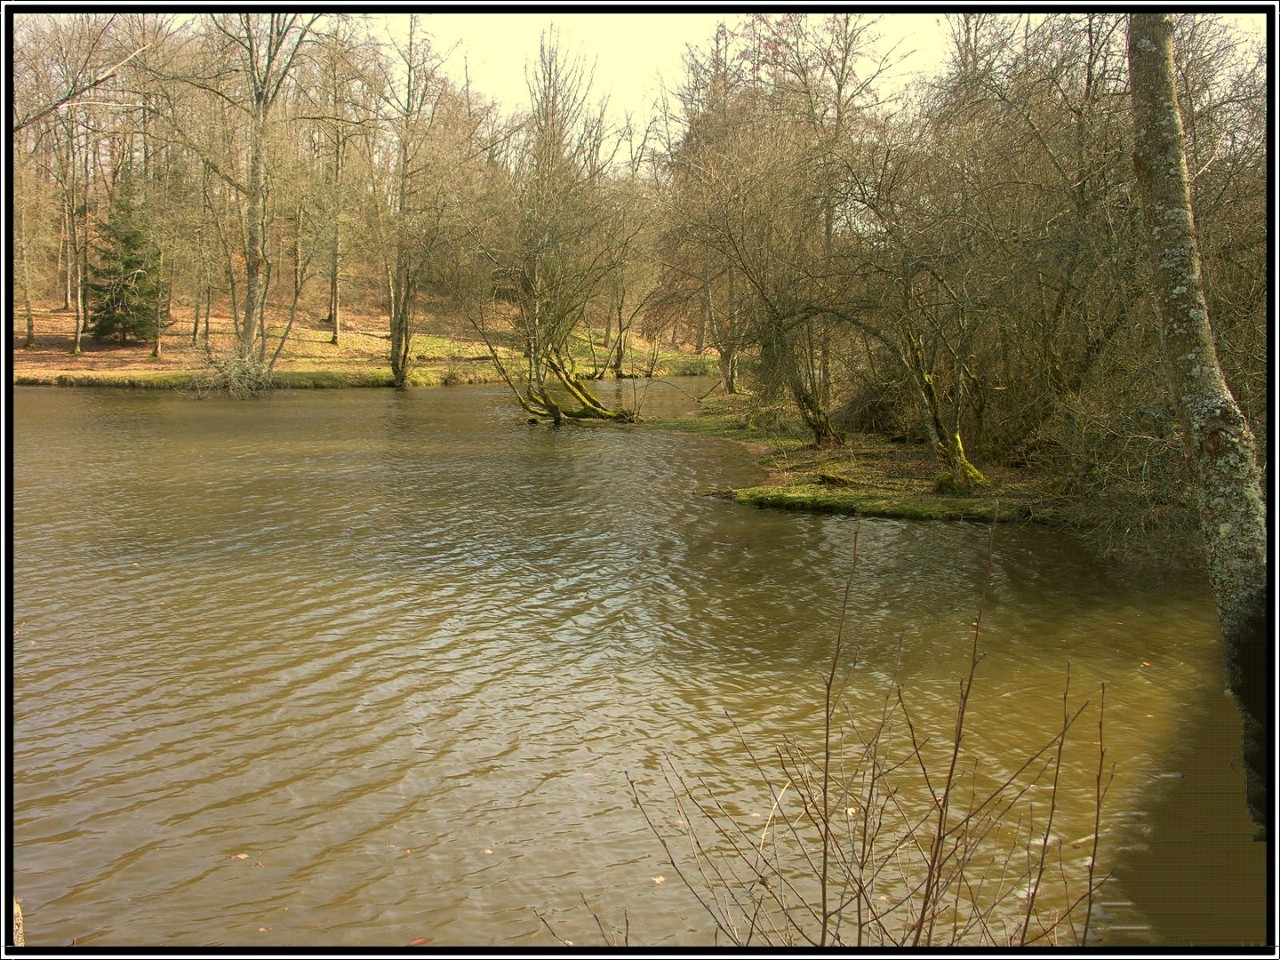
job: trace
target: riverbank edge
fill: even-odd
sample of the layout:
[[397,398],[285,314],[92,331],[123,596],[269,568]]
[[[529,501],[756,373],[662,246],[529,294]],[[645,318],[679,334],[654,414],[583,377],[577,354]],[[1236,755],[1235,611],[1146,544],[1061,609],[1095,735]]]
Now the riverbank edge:
[[[58,369],[35,372],[12,372],[12,386],[73,387],[195,391],[208,373],[204,369],[185,368],[149,370],[89,370],[72,372]],[[354,364],[350,369],[289,369],[273,371],[272,378],[275,387],[283,389],[325,389],[394,388],[395,384],[391,370]],[[501,384],[503,380],[490,361],[445,361],[420,363],[411,371],[408,384],[411,389],[458,385]],[[706,358],[689,357],[658,361],[654,370],[655,378],[679,376],[713,376],[714,361]]]
[[[1029,471],[988,468],[989,486],[969,495],[938,493],[933,487],[941,468],[924,444],[896,443],[866,434],[851,435],[842,447],[821,451],[805,444],[794,424],[776,420],[766,425],[755,421],[753,400],[745,395],[721,395],[700,401],[695,417],[641,419],[639,427],[714,436],[742,443],[756,454],[767,475],[764,484],[706,490],[701,493],[745,506],[813,513],[929,521],[1064,524],[1045,479]],[[146,371],[120,370],[13,372],[13,386],[143,389],[199,392],[202,369]],[[362,366],[348,370],[314,369],[277,371],[273,378],[282,389],[383,389],[395,387],[390,371]],[[409,380],[412,388],[503,382],[490,363],[449,361],[418,364]],[[684,363],[659,365],[654,377],[704,374]]]
[[[114,389],[172,390],[181,391],[196,390],[205,375],[204,371],[183,369],[148,371],[87,371],[79,372],[53,371],[38,373],[13,373],[12,382],[14,386],[80,387]],[[390,370],[357,369],[346,371],[324,370],[287,370],[274,372],[272,378],[277,387],[287,389],[389,388],[395,386]],[[491,367],[488,374],[478,367],[462,367],[440,364],[413,372],[410,382],[411,387],[427,387],[469,383],[476,384],[501,382]]]
[[1067,523],[1047,478],[1027,469],[984,467],[988,485],[967,495],[943,493],[934,488],[943,469],[925,443],[893,442],[874,435],[852,434],[839,448],[819,449],[805,442],[794,424],[774,424],[767,428],[753,422],[751,398],[734,395],[701,401],[696,417],[641,421],[644,426],[717,437],[742,443],[755,453],[766,472],[765,483],[708,490],[703,494],[746,506],[814,513],[925,521],[1025,523],[1064,527]]

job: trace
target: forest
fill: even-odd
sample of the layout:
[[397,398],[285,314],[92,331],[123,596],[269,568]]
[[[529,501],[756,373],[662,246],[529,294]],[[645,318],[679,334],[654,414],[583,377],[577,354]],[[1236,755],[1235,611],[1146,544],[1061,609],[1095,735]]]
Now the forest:
[[[399,15],[391,32],[379,17],[297,14],[15,14],[12,154],[15,327],[34,343],[33,302],[58,305],[75,318],[74,352],[84,337],[154,343],[180,329],[208,342],[210,314],[230,313],[235,347],[205,357],[230,384],[263,385],[300,318],[325,324],[338,344],[351,309],[383,316],[393,382],[407,385],[431,319],[445,314],[483,340],[495,370],[535,419],[632,419],[598,401],[591,380],[621,375],[632,336],[714,357],[725,389],[796,416],[814,446],[839,445],[850,432],[927,442],[957,491],[983,484],[983,464],[1029,465],[1051,477],[1080,524],[1112,549],[1184,550],[1194,518],[1177,404],[1156,361],[1161,353],[1135,177],[1124,14],[948,14],[949,58],[937,77],[892,90],[874,16],[743,15],[695,47],[646,128],[614,121],[592,87],[589,64],[548,34],[528,72],[528,108],[513,114],[445,73],[428,16]],[[1267,448],[1266,51],[1214,14],[1176,17],[1176,76],[1206,300],[1223,375],[1264,452]]]
[[[355,512],[332,525],[353,559],[305,572],[305,587],[330,595],[340,566],[402,589],[370,643],[403,638],[410,672],[371,689],[417,688],[423,636],[495,642],[494,651],[546,657],[560,685],[563,635],[583,630],[582,655],[631,655],[662,631],[646,621],[717,556],[727,579],[677,611],[667,650],[678,650],[722,601],[764,574],[729,578],[734,562],[762,549],[760,532],[705,535],[706,516],[672,493],[636,505],[625,483],[648,470],[645,490],[676,489],[676,455],[619,455],[611,444],[670,451],[637,429],[539,429],[643,419],[606,380],[651,380],[660,352],[698,360],[734,413],[816,456],[870,462],[869,450],[920,453],[935,498],[1003,494],[990,478],[1025,473],[1053,497],[1054,519],[1086,539],[1092,556],[1155,558],[1160,575],[1204,571],[1244,738],[1230,753],[1259,840],[1268,837],[1274,760],[1267,508],[1271,235],[1268,48],[1225,15],[947,12],[947,54],[935,73],[900,83],[877,17],[855,12],[733,15],[692,46],[648,117],[617,117],[593,82],[591,51],[570,50],[551,29],[527,69],[527,103],[516,109],[459,80],[427,14],[7,12],[11,39],[10,271],[14,357],[36,346],[49,316],[66,321],[74,357],[107,343],[159,358],[163,343],[181,340],[201,363],[203,388],[251,398],[281,385],[277,366],[304,337],[338,348],[373,331],[394,392],[361,395],[398,404],[439,345],[465,342],[515,413],[496,436],[530,441],[472,467],[411,438],[440,411],[404,405],[363,424],[405,469],[369,467],[339,442],[351,425],[308,394],[308,406],[224,404],[237,426],[159,443],[174,469],[228,473],[264,514],[285,503],[289,522],[255,524],[264,556],[291,555],[269,538],[290,529],[310,552],[318,501],[266,494],[349,475],[360,491],[386,486],[385,529],[369,533],[358,496],[326,498]],[[1095,630],[1087,599],[1032,620],[1007,660],[1076,653],[1099,670],[1142,691],[1115,708],[1148,710],[1145,684],[1177,686],[1152,624],[1168,596],[1156,596],[1151,617],[1118,603]],[[198,473],[190,499],[199,537],[127,515],[101,538],[73,532],[94,563],[197,550],[183,570],[251,554],[234,530],[218,552],[219,484]],[[479,555],[496,543],[521,551],[507,569],[555,573],[529,607],[558,611],[523,625],[501,567]],[[670,561],[679,572],[625,605],[643,636],[626,634],[596,591]],[[423,699],[483,711],[520,670],[488,677],[489,654],[467,667],[471,693]],[[303,471],[262,459],[296,438],[299,411],[331,425]],[[940,808],[923,900],[940,903],[951,774],[933,806]],[[540,539],[526,523],[555,479],[567,478],[561,528]],[[825,778],[800,809],[822,807],[822,904],[833,816],[866,825],[853,805],[828,809]],[[98,443],[119,435],[120,470],[133,471],[129,444],[152,427],[101,416]],[[475,582],[448,579],[465,568],[503,592],[492,623],[466,624],[481,606]],[[822,698],[829,767],[845,608]],[[659,677],[659,693],[742,652],[718,634],[706,664]],[[290,644],[269,636],[256,648],[268,666],[229,680],[250,694]],[[527,721],[572,716],[514,688],[509,712]],[[597,484],[620,498],[588,518],[594,457],[623,472]],[[912,568],[918,594],[958,564],[936,552]],[[351,594],[355,617],[326,652],[351,650],[370,605]],[[1093,844],[1098,851],[1105,751],[1100,702]],[[474,536],[516,488],[531,499],[493,531]],[[985,580],[957,715],[963,720],[986,602]],[[319,605],[296,644],[329,638],[331,607]],[[778,550],[767,563],[808,579],[822,566]],[[642,674],[663,651],[605,668],[605,679]],[[577,541],[587,545],[589,579],[562,576]],[[184,621],[155,606],[160,651]],[[1069,715],[1065,688],[1052,782],[1055,799]],[[910,943],[930,940],[938,913],[914,916]],[[1027,941],[1044,852],[1020,910]],[[423,479],[443,467],[447,495],[427,504]],[[796,674],[792,638],[780,630],[780,676]],[[673,538],[658,509],[701,519]],[[479,479],[499,484],[464,510],[461,491]],[[449,801],[450,791],[409,783],[402,795]],[[1078,615],[1083,625],[1058,647],[1043,638]],[[1022,584],[1026,597],[1052,596],[1052,574]],[[22,637],[30,647],[64,631],[59,621]],[[756,697],[746,663],[724,678]],[[269,439],[239,435],[247,421],[274,424]],[[29,463],[44,455],[37,427],[24,439]],[[840,910],[822,914],[815,943],[828,939]],[[165,469],[148,478],[156,498],[171,495]],[[505,715],[459,726],[502,733]],[[599,443],[575,461],[564,438]],[[1012,559],[1001,570],[1007,592],[1023,565]],[[954,721],[951,772],[957,771],[962,723]],[[509,789],[520,778],[492,776],[484,789]],[[820,481],[837,488],[858,482],[837,471]],[[53,578],[26,573],[28,597]],[[621,533],[610,526],[635,508],[641,516]],[[351,655],[374,674],[390,660]],[[48,476],[80,478],[51,459]],[[911,667],[941,659],[922,646]],[[1097,887],[1089,854],[1086,897]]]

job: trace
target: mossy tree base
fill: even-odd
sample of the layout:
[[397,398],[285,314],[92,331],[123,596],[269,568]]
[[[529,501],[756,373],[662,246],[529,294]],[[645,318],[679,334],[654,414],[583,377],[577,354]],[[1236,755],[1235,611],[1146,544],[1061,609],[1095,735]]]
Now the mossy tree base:
[[1063,523],[1050,478],[1024,469],[996,466],[979,473],[968,492],[938,492],[938,452],[926,443],[895,443],[870,434],[851,434],[840,448],[817,449],[807,444],[802,423],[789,432],[779,427],[760,428],[750,415],[753,407],[749,398],[721,396],[702,403],[698,417],[663,421],[656,426],[737,440],[756,446],[770,475],[764,484],[710,493],[744,505],[824,513],[923,520],[1000,521]]

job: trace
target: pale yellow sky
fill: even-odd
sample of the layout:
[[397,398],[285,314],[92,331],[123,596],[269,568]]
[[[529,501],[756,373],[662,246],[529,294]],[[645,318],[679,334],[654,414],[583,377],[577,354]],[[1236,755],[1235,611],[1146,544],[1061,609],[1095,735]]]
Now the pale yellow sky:
[[[714,34],[717,24],[723,19],[733,23],[741,14],[731,12],[559,13],[430,13],[422,23],[442,50],[458,44],[446,67],[452,76],[461,78],[465,61],[474,88],[513,110],[523,108],[527,102],[525,67],[536,61],[541,34],[554,23],[564,52],[581,54],[588,67],[594,64],[593,94],[597,98],[607,93],[613,111],[647,115],[664,82],[671,88],[682,79],[684,53],[688,44],[703,46]],[[946,31],[940,14],[895,13],[882,16],[880,28],[887,45],[900,41],[903,53],[911,48],[921,50],[910,63],[926,69],[946,53]]]
[[[437,13],[425,15],[423,25],[442,51],[458,44],[445,69],[459,81],[466,66],[475,89],[513,111],[527,107],[526,68],[537,60],[541,34],[555,24],[563,52],[582,55],[588,67],[594,65],[593,100],[608,94],[616,121],[629,111],[639,119],[647,118],[663,84],[673,87],[682,79],[684,51],[689,44],[703,46],[713,35],[719,20],[735,21],[742,15],[728,8],[720,12],[684,12],[678,6],[664,10],[658,7],[639,13],[583,13],[509,12]],[[906,56],[895,71],[902,80],[917,74],[931,74],[942,66],[950,47],[944,5],[926,13],[914,12],[916,4],[902,4],[902,10],[882,13],[877,28],[885,50],[896,45],[898,53]],[[1265,41],[1265,14],[1232,16],[1243,31]]]

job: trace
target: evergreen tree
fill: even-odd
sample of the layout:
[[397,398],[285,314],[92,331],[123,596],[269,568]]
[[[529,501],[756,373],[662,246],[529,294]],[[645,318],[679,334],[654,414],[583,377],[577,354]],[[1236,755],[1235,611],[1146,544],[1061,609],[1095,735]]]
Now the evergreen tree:
[[132,176],[125,172],[112,194],[108,220],[100,229],[100,257],[89,284],[91,334],[95,339],[146,340],[157,330],[159,316],[165,301],[161,272],[160,250],[151,238],[149,225],[138,201],[136,184]]

